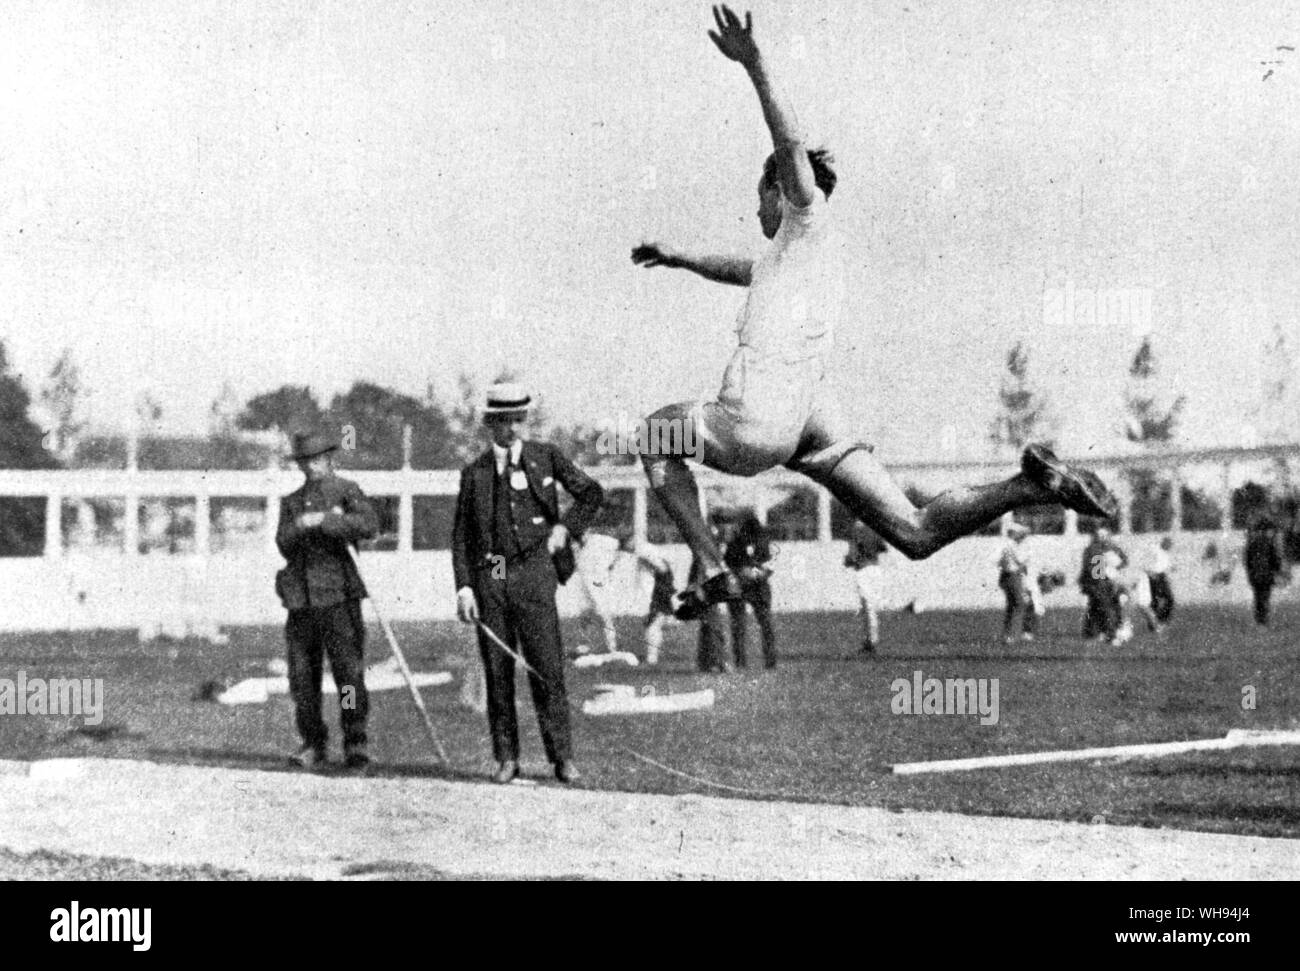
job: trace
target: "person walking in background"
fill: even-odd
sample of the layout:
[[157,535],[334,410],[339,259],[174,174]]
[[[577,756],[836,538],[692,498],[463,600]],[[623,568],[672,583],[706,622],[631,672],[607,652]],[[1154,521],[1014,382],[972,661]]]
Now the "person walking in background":
[[1161,629],[1169,623],[1175,606],[1175,600],[1170,578],[1172,570],[1171,552],[1172,548],[1172,538],[1165,536],[1160,542],[1149,559],[1146,570],[1151,594],[1151,609]]
[[880,605],[882,569],[880,562],[889,547],[874,530],[862,523],[855,523],[849,541],[849,547],[844,560],[844,565],[855,573],[855,583],[859,604],[862,638],[858,656],[873,656],[880,644],[878,609]]
[[772,594],[770,582],[772,553],[768,532],[752,512],[746,515],[724,549],[724,563],[741,582],[742,599],[728,602],[731,624],[732,648],[735,664],[738,669],[747,667],[746,632],[745,614],[747,605],[753,610],[760,633],[765,668],[770,670],[777,666],[776,640],[771,619]]
[[1003,591],[1006,602],[1004,617],[1003,642],[1009,646],[1019,640],[1032,641],[1035,636],[1040,608],[1036,592],[1036,581],[1029,553],[1024,544],[1030,530],[1022,524],[1014,522],[1007,529],[1008,540],[999,557],[999,586]]
[[1255,521],[1248,531],[1244,554],[1246,575],[1254,596],[1254,619],[1259,626],[1267,626],[1270,620],[1272,591],[1283,573],[1284,563],[1281,553],[1278,530],[1272,518],[1264,514]]

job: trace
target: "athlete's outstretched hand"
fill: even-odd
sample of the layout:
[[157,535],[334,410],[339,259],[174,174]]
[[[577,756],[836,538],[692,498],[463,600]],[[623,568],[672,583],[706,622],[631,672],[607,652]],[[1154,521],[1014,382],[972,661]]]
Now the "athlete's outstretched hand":
[[752,14],[747,11],[743,26],[735,13],[726,5],[712,7],[718,32],[709,31],[709,36],[722,53],[730,59],[748,67],[759,60],[759,50],[753,36],[752,25]]
[[663,244],[648,242],[634,248],[631,255],[632,261],[638,265],[648,268],[664,266],[662,267],[676,268],[682,265],[680,257]]

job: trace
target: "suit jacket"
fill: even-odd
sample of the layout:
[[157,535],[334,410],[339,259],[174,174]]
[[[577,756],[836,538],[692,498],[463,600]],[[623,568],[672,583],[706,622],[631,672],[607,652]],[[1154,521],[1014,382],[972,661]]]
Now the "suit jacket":
[[[555,446],[550,443],[523,441],[519,464],[527,480],[528,492],[541,513],[541,517],[515,514],[514,519],[516,536],[521,552],[530,552],[545,544],[554,523],[564,524],[573,538],[580,537],[593,520],[603,501],[603,488],[576,466]],[[453,528],[452,553],[456,588],[474,587],[475,574],[492,566],[493,491],[496,469],[494,451],[489,447],[480,457],[462,470]],[[574,502],[562,518],[559,513],[557,482],[573,497]],[[572,573],[572,558],[570,553],[567,572]],[[512,501],[516,501],[515,490],[511,490]]]
[[[348,544],[374,537],[378,531],[378,516],[373,506],[355,482],[335,475],[315,482],[309,482],[281,500],[276,544],[288,563],[276,576],[276,589],[285,607],[290,610],[313,606],[326,606],[367,596],[367,592],[347,548]],[[325,519],[318,528],[303,529],[295,523],[304,512],[325,512]]]

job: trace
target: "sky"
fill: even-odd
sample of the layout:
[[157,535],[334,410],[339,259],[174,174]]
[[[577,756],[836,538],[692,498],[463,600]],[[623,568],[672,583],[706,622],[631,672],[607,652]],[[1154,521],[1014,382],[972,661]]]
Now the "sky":
[[[202,432],[212,402],[227,384],[241,400],[286,383],[309,384],[323,400],[363,378],[421,395],[430,383],[451,395],[461,371],[484,383],[504,367],[520,372],[557,420],[597,424],[717,392],[744,292],[673,271],[635,268],[629,250],[648,239],[704,251],[758,252],[755,185],[769,142],[751,86],[709,43],[710,7],[703,3],[491,2],[9,2],[0,18],[0,336],[33,391],[68,347],[82,371],[95,424],[125,427],[146,390],[162,405],[165,427]],[[1261,436],[1260,395],[1278,367],[1262,351],[1279,328],[1300,362],[1300,125],[1300,50],[1300,5],[1250,2],[795,2],[754,4],[755,31],[811,140],[834,150],[840,179],[831,207],[847,241],[850,287],[832,375],[848,418],[888,458],[988,458],[987,429],[1007,348],[1024,340],[1035,382],[1051,396],[1064,451],[1118,451],[1126,366],[1144,333],[1155,343],[1162,396],[1186,395],[1183,444],[1248,444]]]

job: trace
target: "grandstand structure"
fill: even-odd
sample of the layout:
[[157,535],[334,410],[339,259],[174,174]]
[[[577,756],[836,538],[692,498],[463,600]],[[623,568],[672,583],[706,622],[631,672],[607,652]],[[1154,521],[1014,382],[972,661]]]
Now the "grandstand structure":
[[[273,591],[273,576],[283,563],[273,543],[280,498],[302,482],[296,470],[282,467],[249,471],[162,471],[137,469],[0,470],[0,512],[23,507],[38,526],[29,544],[0,556],[0,631],[133,628],[174,621],[227,625],[279,623],[284,615]],[[1233,570],[1248,522],[1267,507],[1293,518],[1300,477],[1300,444],[1256,448],[1180,451],[1085,459],[1121,496],[1122,510],[1115,526],[1120,542],[1138,564],[1162,535],[1173,536],[1174,586],[1180,603],[1249,601],[1249,591],[1240,568]],[[368,581],[387,613],[395,619],[444,619],[455,615],[449,545],[459,472],[402,468],[389,471],[348,470],[345,454],[340,465],[379,504],[383,534],[361,555]],[[740,507],[754,508],[773,531],[776,548],[774,591],[778,611],[856,610],[853,579],[842,564],[850,521],[826,491],[799,476],[779,470],[745,481],[701,470],[700,481],[712,514],[722,517]],[[916,564],[895,553],[886,559],[886,598],[894,607],[913,602],[922,609],[1000,607],[996,562],[1009,516],[1001,522]],[[598,530],[629,530],[639,538],[666,545],[680,581],[685,579],[689,555],[649,492],[639,464],[591,468],[609,496]],[[1068,586],[1048,596],[1048,609],[1083,603],[1073,584],[1089,524],[1055,508],[1020,514],[1037,534],[1028,541],[1040,568],[1064,571]],[[935,463],[891,465],[892,472],[915,494],[926,495],[953,485],[987,481],[1013,472],[1013,463]],[[622,556],[608,579],[625,614],[642,614],[649,599],[630,558]],[[561,610],[572,613],[581,603],[576,589],[561,591]]]

